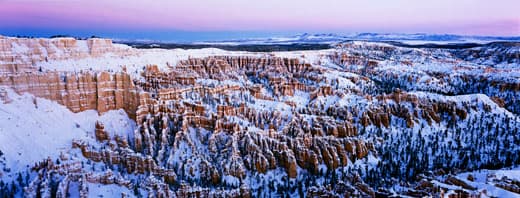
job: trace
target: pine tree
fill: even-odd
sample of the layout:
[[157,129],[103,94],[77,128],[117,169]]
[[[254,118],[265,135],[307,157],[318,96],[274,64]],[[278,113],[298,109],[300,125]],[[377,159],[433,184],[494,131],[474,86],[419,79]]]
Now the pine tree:
[[23,186],[23,179],[21,173],[19,172],[16,181],[17,179],[18,184],[21,186]]
[[16,194],[18,189],[17,188],[16,184],[13,182],[11,184],[10,197],[15,197]]

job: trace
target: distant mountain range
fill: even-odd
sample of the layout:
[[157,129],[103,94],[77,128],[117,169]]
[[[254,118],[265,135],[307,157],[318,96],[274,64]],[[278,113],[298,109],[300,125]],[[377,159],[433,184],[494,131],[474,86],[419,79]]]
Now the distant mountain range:
[[211,44],[234,45],[268,44],[284,44],[307,43],[334,43],[344,41],[354,40],[377,41],[397,41],[409,44],[425,44],[429,43],[434,44],[463,43],[486,43],[500,41],[512,41],[516,42],[520,41],[520,36],[511,37],[491,36],[468,36],[445,34],[395,34],[387,33],[383,34],[377,33],[342,34],[314,34],[304,33],[295,36],[287,37],[258,38],[250,39],[225,40],[221,41],[194,42],[191,44]]
[[293,36],[238,39],[185,42],[146,40],[123,40],[113,39],[118,43],[125,44],[137,48],[153,48],[174,49],[178,48],[187,49],[217,48],[225,50],[236,51],[266,52],[279,51],[312,50],[329,49],[333,47],[333,44],[351,41],[358,41],[381,42],[401,47],[424,48],[436,48],[457,49],[472,48],[499,42],[520,42],[520,36],[512,37],[486,36],[468,36],[444,34],[440,35],[430,34],[385,34],[371,33],[349,34],[314,34],[304,33]]
[[84,39],[96,37],[110,38],[117,42],[122,43],[155,44],[176,44],[199,45],[276,45],[299,44],[328,44],[351,40],[372,41],[387,41],[400,42],[406,44],[452,44],[469,43],[482,44],[499,41],[520,42],[520,35],[516,36],[474,36],[446,34],[435,34],[417,33],[413,34],[391,33],[322,33],[318,34],[310,33],[304,33],[293,35],[289,33],[251,33],[229,32],[173,32],[169,33],[157,32],[152,33],[134,34],[119,34],[115,35],[109,34],[103,34],[95,36],[90,35],[74,34],[44,35],[21,36],[10,34],[5,34],[6,36],[21,37],[25,38],[44,37],[52,38],[61,37],[73,37],[77,39]]

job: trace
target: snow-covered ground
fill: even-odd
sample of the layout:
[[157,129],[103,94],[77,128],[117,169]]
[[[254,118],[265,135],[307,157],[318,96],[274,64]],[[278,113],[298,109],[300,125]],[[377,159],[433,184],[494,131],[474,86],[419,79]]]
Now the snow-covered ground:
[[234,51],[229,51],[213,48],[205,48],[203,49],[190,49],[186,50],[182,49],[141,49],[137,55],[121,56],[117,56],[113,54],[106,54],[102,57],[91,58],[87,58],[76,60],[69,59],[67,60],[57,60],[46,62],[40,62],[35,66],[40,67],[44,70],[57,71],[68,71],[95,70],[104,70],[121,71],[124,65],[132,76],[141,71],[147,65],[156,65],[161,69],[165,69],[169,66],[177,66],[178,61],[190,58],[200,58],[210,56],[222,56],[226,55],[243,56],[260,56],[264,54],[260,53]]
[[88,188],[89,190],[88,197],[123,197],[123,195],[126,197],[135,197],[134,193],[132,192],[128,189],[124,187],[115,184],[111,184],[107,185],[99,184],[88,183]]
[[97,111],[89,110],[78,113],[73,113],[64,106],[49,100],[35,97],[26,93],[21,96],[10,89],[6,89],[9,100],[7,103],[0,101],[0,150],[4,154],[0,158],[5,157],[5,168],[10,169],[0,179],[6,181],[13,180],[18,171],[25,171],[36,163],[50,157],[53,159],[57,158],[61,153],[68,153],[71,148],[73,139],[80,139],[88,141],[95,141],[94,131],[96,120],[104,123],[106,131],[111,135],[125,133],[134,129],[136,125],[135,121],[131,120],[123,110],[114,110],[107,112],[99,116]]
[[[509,198],[520,197],[520,194],[505,190],[499,187],[495,186],[495,179],[502,179],[503,177],[514,180],[520,183],[520,167],[510,168],[512,169],[490,170],[485,169],[471,172],[466,172],[458,174],[455,177],[465,182],[471,186],[476,188],[480,192],[485,192],[487,196],[494,197],[500,197]],[[442,184],[452,190],[461,189],[460,187],[446,184]],[[471,181],[467,178],[471,175],[474,179],[474,181]],[[447,193],[449,196],[450,192]]]

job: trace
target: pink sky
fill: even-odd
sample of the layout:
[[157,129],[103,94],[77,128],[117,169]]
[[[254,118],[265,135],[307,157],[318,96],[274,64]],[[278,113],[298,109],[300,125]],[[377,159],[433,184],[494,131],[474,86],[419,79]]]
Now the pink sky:
[[419,32],[485,35],[520,35],[520,0],[433,0],[429,1],[409,0],[242,0],[96,0],[0,0],[0,28],[40,28],[44,27],[51,28],[83,29],[87,28],[108,29],[129,29],[207,31],[308,31],[331,32],[390,32],[413,33]]

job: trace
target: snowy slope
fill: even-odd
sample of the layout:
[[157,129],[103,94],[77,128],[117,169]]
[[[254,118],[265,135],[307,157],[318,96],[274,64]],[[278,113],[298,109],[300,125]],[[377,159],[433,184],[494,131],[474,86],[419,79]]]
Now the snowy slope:
[[[468,184],[476,189],[476,191],[482,192],[486,195],[492,197],[520,197],[520,194],[508,191],[495,185],[499,183],[501,179],[509,179],[516,180],[516,182],[520,182],[520,167],[516,167],[511,169],[489,170],[485,169],[471,172],[466,172],[455,175],[456,178]],[[448,185],[444,185],[451,188],[451,190],[462,189],[461,187],[457,186]],[[448,191],[447,194],[453,193],[454,192]],[[468,178],[473,178],[473,181],[472,181]]]
[[106,130],[111,134],[132,131],[135,126],[135,122],[129,118],[123,110],[116,110],[110,111],[100,116],[95,110],[90,110],[78,113],[73,113],[64,106],[49,100],[35,97],[29,94],[19,95],[10,89],[6,89],[10,102],[6,103],[0,100],[0,148],[6,163],[4,168],[11,169],[0,179],[8,181],[12,178],[12,174],[25,170],[36,163],[48,157],[57,158],[62,152],[67,153],[71,147],[72,139],[81,139],[89,141],[94,141],[94,132],[95,122],[98,120],[105,124]]

